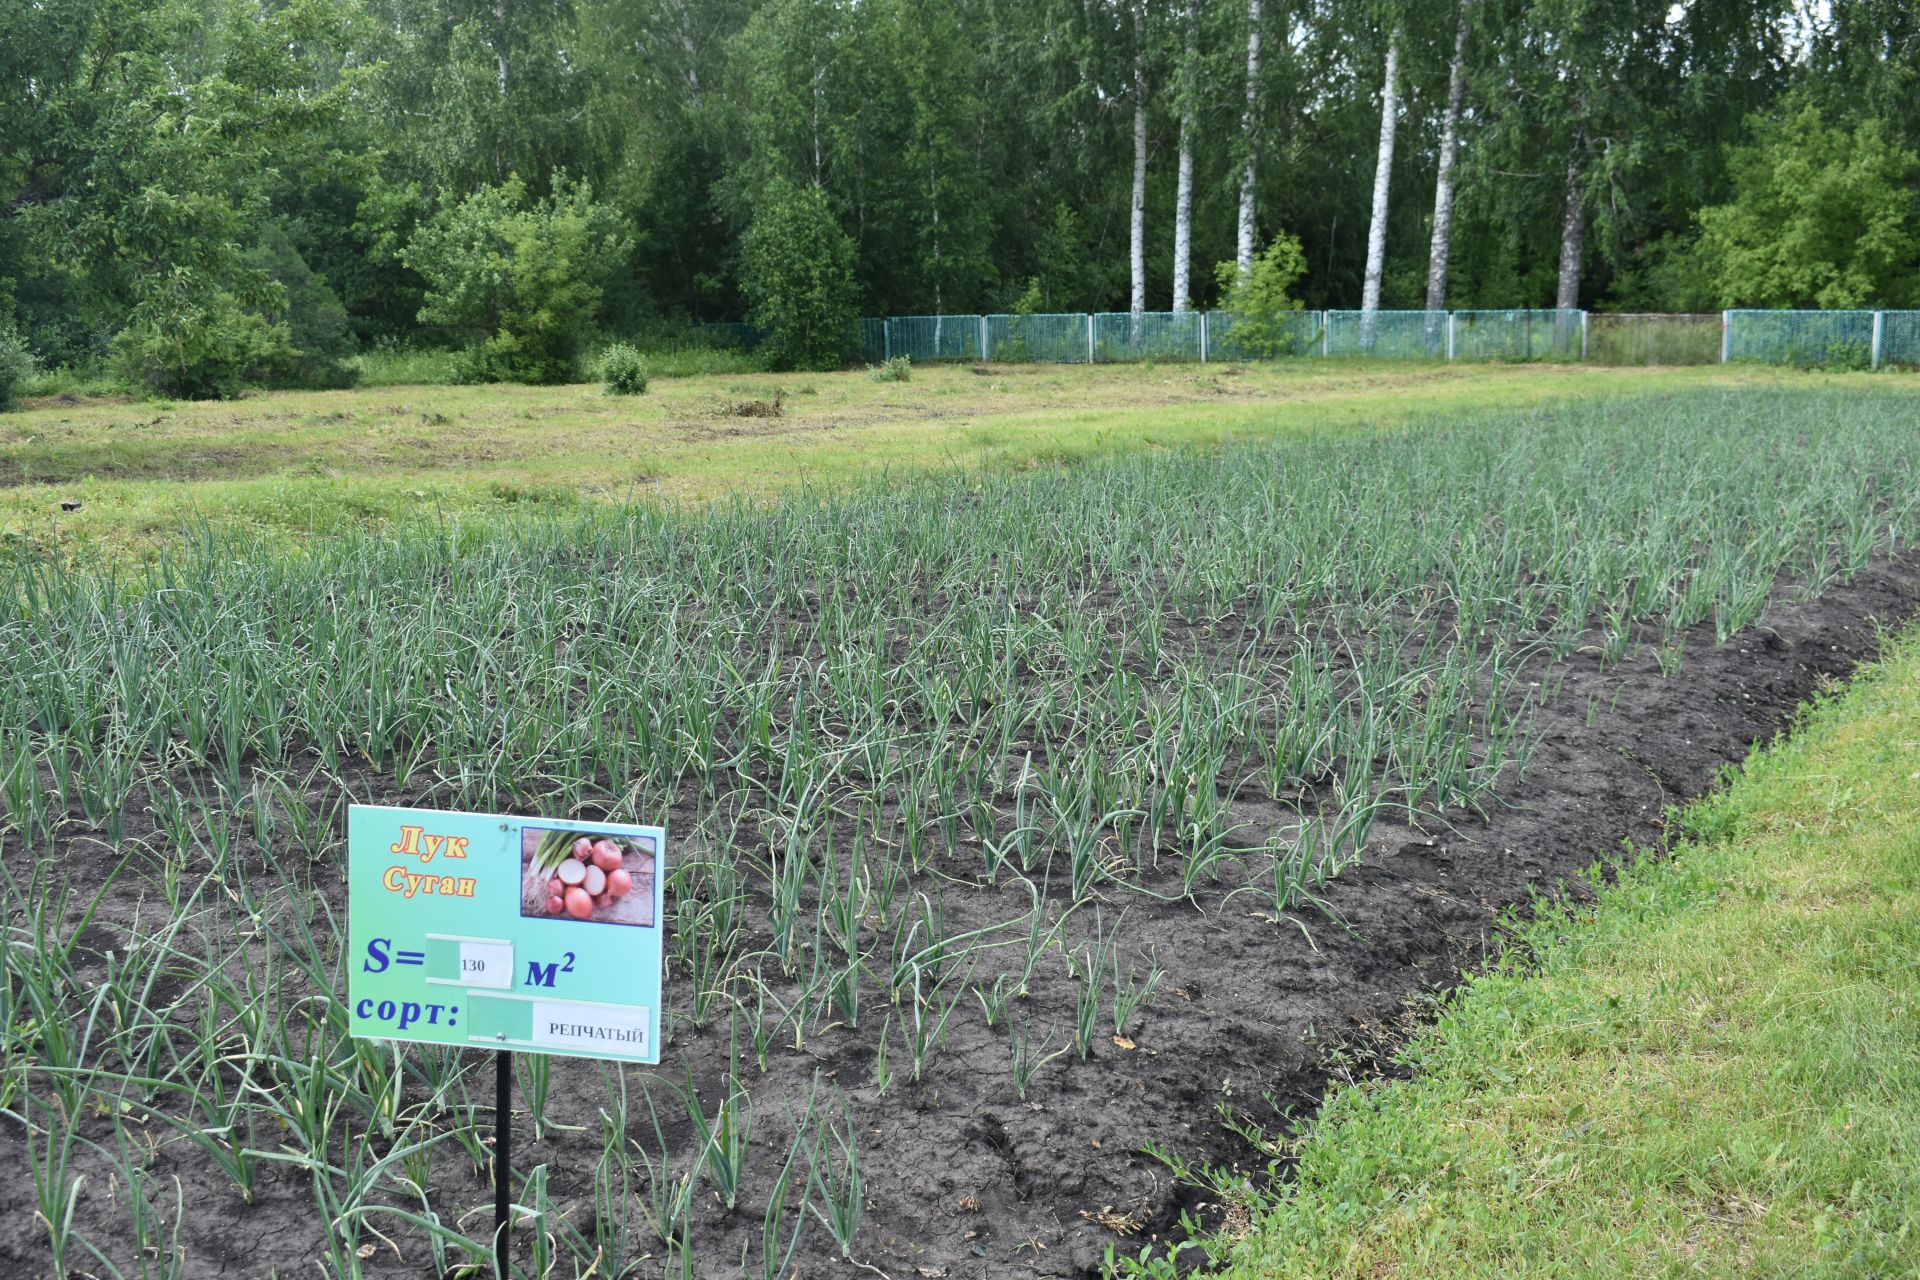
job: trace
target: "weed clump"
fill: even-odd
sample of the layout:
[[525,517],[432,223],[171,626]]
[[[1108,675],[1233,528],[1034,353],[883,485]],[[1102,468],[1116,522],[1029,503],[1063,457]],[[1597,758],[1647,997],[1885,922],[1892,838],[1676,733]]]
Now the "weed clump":
[[646,393],[649,383],[648,372],[644,358],[637,349],[627,343],[616,343],[605,350],[599,362],[599,373],[605,395],[632,395]]
[[868,367],[868,380],[875,383],[908,382],[911,375],[911,358],[905,354],[885,359],[880,365]]

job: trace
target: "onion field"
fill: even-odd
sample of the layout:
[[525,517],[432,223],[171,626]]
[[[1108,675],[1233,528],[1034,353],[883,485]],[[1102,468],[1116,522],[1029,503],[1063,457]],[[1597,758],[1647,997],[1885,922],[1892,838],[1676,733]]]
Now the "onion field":
[[[332,536],[271,554],[213,530],[138,568],[75,568],[24,548],[0,562],[0,883],[6,933],[0,991],[0,1170],[0,1270],[116,1278],[488,1274],[489,1055],[348,1039],[342,846],[349,802],[663,823],[667,830],[667,1042],[659,1069],[519,1057],[513,1266],[526,1277],[1084,1275],[1207,1218],[1177,1174],[1200,1162],[1268,1163],[1288,1119],[1274,1053],[1323,1059],[1341,1025],[1447,975],[1414,975],[1395,946],[1416,889],[1377,875],[1386,850],[1439,847],[1494,820],[1535,770],[1549,725],[1573,742],[1627,684],[1655,703],[1798,608],[1910,554],[1920,514],[1920,403],[1902,389],[1740,388],[1425,419],[1378,433],[1158,452],[681,510],[650,504]],[[1452,908],[1482,930],[1526,888],[1467,859],[1448,870]],[[1704,702],[1762,696],[1728,676]]]

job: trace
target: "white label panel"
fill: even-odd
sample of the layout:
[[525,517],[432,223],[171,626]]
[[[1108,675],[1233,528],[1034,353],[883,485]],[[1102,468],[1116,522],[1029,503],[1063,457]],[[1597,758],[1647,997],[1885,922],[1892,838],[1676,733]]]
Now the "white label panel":
[[463,941],[459,944],[459,984],[467,987],[506,989],[511,987],[513,979],[513,948],[511,943]]
[[622,1007],[536,999],[533,1003],[531,1036],[533,1044],[568,1049],[612,1049],[624,1055],[645,1055],[652,1010],[642,1007]]

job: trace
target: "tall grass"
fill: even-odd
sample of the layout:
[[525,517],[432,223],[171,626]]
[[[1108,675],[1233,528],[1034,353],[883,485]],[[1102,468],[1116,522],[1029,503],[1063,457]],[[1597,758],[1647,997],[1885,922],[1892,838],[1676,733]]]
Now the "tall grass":
[[[738,348],[711,344],[684,334],[662,334],[630,343],[643,355],[649,374],[656,377],[678,377],[765,372],[765,361]],[[409,385],[450,385],[458,381],[460,353],[449,348],[376,346],[368,348],[357,357],[361,385],[369,387]],[[581,380],[598,365],[599,348],[589,351],[581,364]]]

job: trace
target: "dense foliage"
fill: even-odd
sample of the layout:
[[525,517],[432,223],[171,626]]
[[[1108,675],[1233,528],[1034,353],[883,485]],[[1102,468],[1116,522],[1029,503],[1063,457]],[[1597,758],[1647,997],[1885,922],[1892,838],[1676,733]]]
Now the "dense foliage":
[[594,201],[589,186],[559,178],[551,195],[533,200],[516,174],[500,185],[483,187],[421,226],[400,256],[426,283],[420,320],[443,326],[464,345],[463,373],[469,381],[563,382],[576,374],[579,355],[603,299],[603,281],[632,251],[615,211]]
[[797,188],[783,179],[775,179],[763,196],[743,242],[744,287],[751,304],[751,319],[767,333],[763,349],[774,369],[835,368],[845,360],[853,345],[857,295],[854,280],[855,249],[838,225],[822,191],[816,187]]
[[[1400,142],[1388,167],[1382,306],[1422,305],[1453,71],[1462,85],[1445,299],[1457,307],[1542,306],[1570,287],[1582,305],[1641,309],[1911,302],[1920,251],[1914,156],[1920,141],[1920,18],[1904,0],[1619,0],[1381,0],[1368,6],[1237,0],[1040,0],[1015,6],[963,0],[573,0],[504,6],[478,0],[48,0],[0,8],[0,73],[14,90],[0,111],[0,298],[44,366],[98,365],[112,355],[132,378],[180,394],[224,394],[246,381],[336,385],[355,344],[458,345],[473,377],[573,377],[585,337],[772,311],[821,314],[817,279],[789,297],[748,268],[752,232],[795,190],[847,240],[850,305],[858,314],[1114,309],[1130,303],[1133,175],[1139,172],[1143,305],[1168,307],[1179,268],[1236,257],[1244,177],[1254,245],[1291,232],[1306,268],[1293,292],[1308,306],[1352,306],[1360,298],[1390,42]],[[1193,304],[1218,306],[1221,283],[1192,270]],[[1263,54],[1251,76],[1247,51],[1256,10]],[[827,358],[810,336],[796,362]]]

